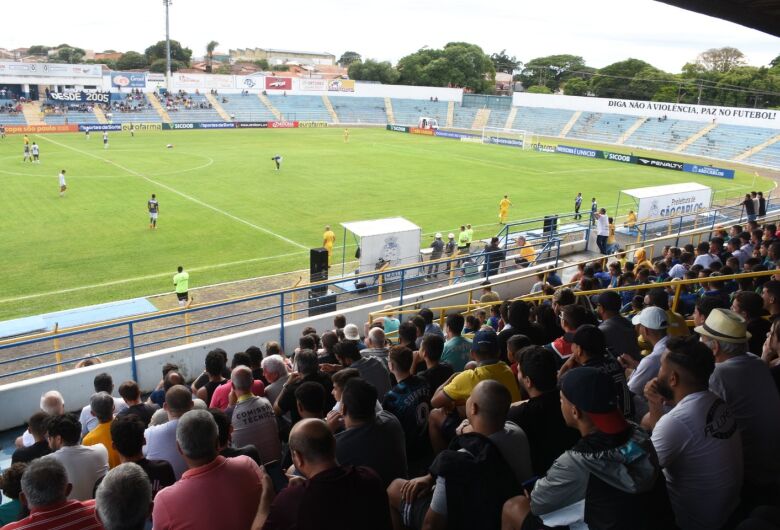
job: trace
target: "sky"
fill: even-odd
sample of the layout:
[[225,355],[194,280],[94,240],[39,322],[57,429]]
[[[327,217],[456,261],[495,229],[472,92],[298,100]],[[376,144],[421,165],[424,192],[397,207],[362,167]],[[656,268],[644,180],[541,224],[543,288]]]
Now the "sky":
[[[780,39],[768,34],[650,0],[558,0],[543,2],[495,0],[396,0],[385,3],[350,0],[287,0],[283,1],[211,0],[174,0],[170,8],[170,36],[193,50],[193,57],[203,56],[208,41],[219,41],[218,51],[255,47],[330,52],[338,57],[346,50],[356,51],[364,58],[395,61],[424,47],[439,48],[454,40],[478,44],[488,54],[502,50],[524,62],[542,56],[565,53],[583,56],[587,65],[597,68],[631,57],[643,60],[674,74],[705,49],[732,46],[742,50],[751,66],[766,65],[780,53]],[[140,51],[165,37],[163,0],[135,0],[126,3],[113,0],[36,0],[33,11],[26,2],[4,2],[2,11],[6,31],[0,32],[0,46],[10,49],[34,44],[55,45],[65,43],[94,50]]]

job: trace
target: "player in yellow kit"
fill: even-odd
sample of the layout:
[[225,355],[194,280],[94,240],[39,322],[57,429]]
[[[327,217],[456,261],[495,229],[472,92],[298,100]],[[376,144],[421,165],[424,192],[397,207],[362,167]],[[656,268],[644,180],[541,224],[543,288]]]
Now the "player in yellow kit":
[[505,224],[508,217],[509,206],[513,205],[506,194],[499,204],[499,224]]
[[332,260],[333,248],[336,238],[335,234],[329,225],[325,227],[325,231],[323,235],[323,247],[327,250],[328,254],[328,263],[330,267]]

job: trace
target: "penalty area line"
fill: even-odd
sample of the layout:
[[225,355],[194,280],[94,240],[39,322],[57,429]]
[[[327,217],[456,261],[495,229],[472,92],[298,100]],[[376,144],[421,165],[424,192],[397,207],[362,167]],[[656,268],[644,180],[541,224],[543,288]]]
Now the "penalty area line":
[[102,162],[110,164],[132,175],[143,179],[157,186],[167,190],[195,203],[252,228],[272,236],[298,248],[308,250],[309,247],[272,231],[264,227],[243,219],[180,191],[172,187],[155,180],[141,173],[110,160],[82,150],[67,145],[42,135],[36,135],[36,136],[56,145],[93,158]]

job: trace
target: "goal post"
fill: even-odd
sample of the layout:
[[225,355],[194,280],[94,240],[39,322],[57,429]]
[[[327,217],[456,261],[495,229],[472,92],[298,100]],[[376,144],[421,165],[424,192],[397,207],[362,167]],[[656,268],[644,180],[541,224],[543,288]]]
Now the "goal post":
[[488,127],[487,127],[482,128],[482,144],[493,144],[506,145],[519,147],[530,150],[533,136],[528,131],[524,130]]

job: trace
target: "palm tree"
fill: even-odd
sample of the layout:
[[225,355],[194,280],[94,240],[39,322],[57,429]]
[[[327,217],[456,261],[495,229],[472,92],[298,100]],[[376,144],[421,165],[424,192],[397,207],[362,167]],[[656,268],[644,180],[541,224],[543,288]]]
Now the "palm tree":
[[212,67],[213,57],[214,51],[219,44],[217,41],[212,40],[207,44],[206,49],[207,54],[206,55],[206,72],[212,72]]

